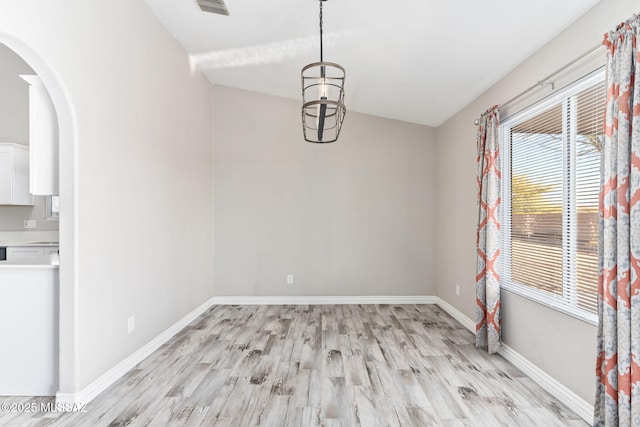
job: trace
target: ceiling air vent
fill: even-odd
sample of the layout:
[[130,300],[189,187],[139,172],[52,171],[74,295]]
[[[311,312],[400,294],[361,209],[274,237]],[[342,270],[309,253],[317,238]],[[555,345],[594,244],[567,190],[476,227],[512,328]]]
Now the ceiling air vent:
[[196,0],[197,5],[198,4],[202,11],[214,13],[228,16],[229,12],[223,0]]

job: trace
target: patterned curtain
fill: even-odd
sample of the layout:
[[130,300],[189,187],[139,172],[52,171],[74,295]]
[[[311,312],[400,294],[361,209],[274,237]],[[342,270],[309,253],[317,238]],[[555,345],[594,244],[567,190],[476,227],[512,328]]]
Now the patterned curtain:
[[599,295],[598,300],[599,319],[597,357],[597,383],[594,426],[640,426],[640,78],[638,66],[640,21],[638,15],[605,36],[604,44],[607,48],[607,80],[608,88],[602,161],[602,177],[600,197]]
[[499,136],[499,114],[498,107],[494,106],[481,116],[477,137],[477,166],[478,200],[477,253],[476,288],[477,293],[476,340],[476,346],[487,349],[489,353],[497,352],[500,347],[500,297],[499,274],[501,182]]

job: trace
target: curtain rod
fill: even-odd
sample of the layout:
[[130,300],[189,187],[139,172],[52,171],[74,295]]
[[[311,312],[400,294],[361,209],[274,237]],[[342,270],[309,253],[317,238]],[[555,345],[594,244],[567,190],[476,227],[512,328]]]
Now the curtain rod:
[[[598,44],[598,45],[590,49],[573,60],[558,69],[544,78],[538,81],[538,82],[502,104],[499,104],[499,107],[503,107],[510,104],[532,91],[542,86],[551,84],[554,91],[554,82],[547,82],[552,78],[599,50],[603,48],[603,44]],[[479,125],[480,119],[474,119],[474,125]]]

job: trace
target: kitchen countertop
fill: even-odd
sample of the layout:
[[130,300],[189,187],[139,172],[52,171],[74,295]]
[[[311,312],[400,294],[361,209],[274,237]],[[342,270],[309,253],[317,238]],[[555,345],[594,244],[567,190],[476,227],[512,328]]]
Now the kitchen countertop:
[[26,241],[28,242],[22,241],[0,241],[0,246],[7,247],[54,247],[59,246],[59,242],[55,241]]

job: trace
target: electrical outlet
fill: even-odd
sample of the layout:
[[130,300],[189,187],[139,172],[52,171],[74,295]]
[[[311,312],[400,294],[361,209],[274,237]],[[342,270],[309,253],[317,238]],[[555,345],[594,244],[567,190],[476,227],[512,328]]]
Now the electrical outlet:
[[459,296],[460,296],[460,285],[458,284],[456,284],[455,291],[456,295]]
[[293,274],[288,274],[287,277],[287,284],[293,284]]
[[135,329],[135,316],[130,316],[128,319],[128,332],[129,334],[133,332]]
[[24,229],[35,229],[36,227],[36,220],[24,220]]

